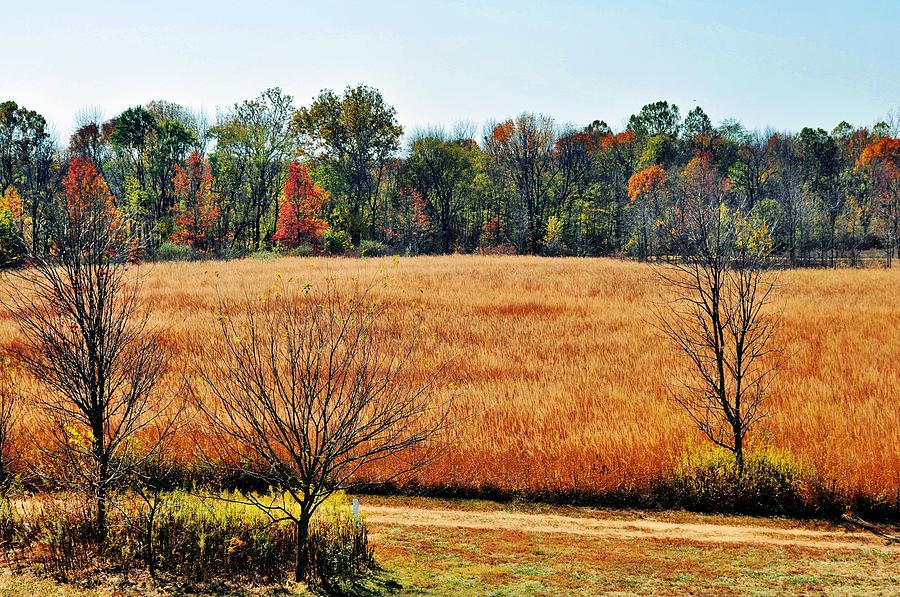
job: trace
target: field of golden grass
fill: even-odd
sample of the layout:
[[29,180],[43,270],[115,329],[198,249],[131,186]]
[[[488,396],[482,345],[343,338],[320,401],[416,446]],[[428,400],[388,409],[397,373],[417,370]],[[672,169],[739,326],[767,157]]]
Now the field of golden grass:
[[[447,363],[448,380],[456,383],[458,423],[444,456],[416,474],[419,482],[428,485],[530,492],[602,492],[639,487],[670,472],[689,444],[702,442],[685,415],[667,398],[666,385],[677,365],[678,356],[653,327],[653,305],[665,299],[665,289],[649,265],[603,259],[453,256],[391,259],[282,259],[158,264],[144,267],[143,295],[157,325],[162,328],[172,370],[192,376],[198,347],[217,330],[217,298],[264,293],[281,276],[315,284],[327,275],[382,280],[375,292],[394,303],[418,300],[435,339],[433,361]],[[751,439],[751,447],[769,444],[790,452],[839,489],[898,499],[900,484],[900,270],[798,270],[781,272],[775,306],[784,319],[776,341],[785,351],[785,365],[774,382],[768,404],[770,415]],[[15,345],[15,321],[7,312],[0,323],[0,343]]]

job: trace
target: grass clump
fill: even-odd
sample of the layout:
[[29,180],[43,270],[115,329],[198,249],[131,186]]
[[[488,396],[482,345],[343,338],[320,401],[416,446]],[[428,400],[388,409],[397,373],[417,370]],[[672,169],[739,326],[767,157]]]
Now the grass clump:
[[814,477],[814,471],[788,453],[771,447],[745,452],[745,465],[742,475],[738,470],[734,456],[730,451],[720,448],[696,448],[690,447],[675,468],[673,479],[673,488],[678,502],[687,509],[709,512],[723,512],[762,515],[802,515],[805,510],[805,495],[808,481]]
[[381,257],[387,255],[389,251],[388,247],[384,243],[368,240],[360,241],[359,250],[360,257]]
[[198,259],[198,254],[192,247],[185,245],[168,242],[163,242],[157,249],[154,255],[155,261],[194,261]]

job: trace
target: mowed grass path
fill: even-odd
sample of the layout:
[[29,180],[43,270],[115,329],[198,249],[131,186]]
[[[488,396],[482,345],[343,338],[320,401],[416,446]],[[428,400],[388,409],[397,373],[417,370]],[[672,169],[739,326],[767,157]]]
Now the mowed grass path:
[[[839,527],[772,522],[740,517],[721,517],[671,513],[660,516],[672,524],[694,528],[698,537],[648,533],[633,538],[529,530],[420,526],[408,523],[372,524],[380,562],[395,574],[403,595],[434,595],[477,596],[641,594],[678,595],[774,595],[779,594],[896,595],[900,586],[900,546],[887,546],[879,538],[861,539],[861,545],[836,549],[816,546],[803,540],[795,546],[768,543],[759,537],[793,531],[839,535],[847,531]],[[642,514],[602,513],[602,520],[628,526],[648,522]],[[728,535],[736,530],[759,536],[747,543]],[[591,512],[581,510],[572,524],[594,522]],[[722,542],[710,537],[721,531]],[[559,514],[546,510],[555,520]]]
[[[144,266],[144,300],[154,311],[154,322],[163,328],[172,388],[196,377],[197,355],[206,338],[217,332],[217,297],[254,297],[285,280],[316,284],[326,276],[379,281],[372,293],[397,314],[414,303],[422,309],[429,332],[423,363],[447,363],[446,392],[456,394],[458,422],[444,455],[417,474],[420,482],[479,490],[496,486],[506,491],[600,492],[633,487],[669,473],[689,442],[702,442],[686,417],[667,398],[667,386],[678,366],[678,356],[652,326],[654,305],[665,305],[666,291],[650,265],[607,259],[449,256],[390,259],[250,259],[228,262],[170,263]],[[767,418],[751,440],[751,446],[771,443],[801,459],[820,479],[836,483],[838,488],[896,500],[900,487],[900,411],[900,267],[892,270],[798,270],[781,272],[774,308],[784,316],[777,343],[785,350],[785,365],[771,387]],[[17,340],[12,313],[0,319],[0,342],[14,348]],[[190,440],[180,455],[187,461],[196,453]],[[40,437],[41,420],[34,420],[32,437]]]

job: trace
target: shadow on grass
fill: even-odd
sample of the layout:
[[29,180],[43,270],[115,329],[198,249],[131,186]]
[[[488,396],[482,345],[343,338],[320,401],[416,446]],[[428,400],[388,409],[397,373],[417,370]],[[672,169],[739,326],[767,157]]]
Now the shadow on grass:
[[403,589],[402,585],[395,580],[392,575],[383,569],[379,569],[365,579],[348,584],[332,587],[318,587],[309,591],[313,594],[328,597],[338,596],[355,597],[383,597],[396,594]]
[[[305,591],[292,584],[261,586],[223,581],[198,584],[167,583],[162,581],[157,587],[169,594],[175,595],[211,597],[258,597],[262,595],[269,597],[299,597],[303,595],[310,595],[322,597],[386,597],[397,594],[403,587],[386,570],[377,570],[367,577],[351,583],[343,583],[328,587],[307,587]],[[131,586],[131,590],[139,587]]]

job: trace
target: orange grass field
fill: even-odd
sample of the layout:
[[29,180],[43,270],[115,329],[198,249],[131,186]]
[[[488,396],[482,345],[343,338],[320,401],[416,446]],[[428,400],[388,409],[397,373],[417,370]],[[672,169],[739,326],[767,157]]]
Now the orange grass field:
[[[383,278],[376,291],[388,298],[421,301],[429,328],[436,334],[436,361],[448,363],[448,371],[459,387],[456,404],[461,420],[443,457],[417,473],[416,481],[427,485],[529,492],[602,492],[637,487],[668,474],[691,442],[702,442],[684,414],[667,398],[666,387],[679,358],[651,325],[653,305],[663,299],[665,289],[649,265],[605,259],[452,256],[391,259],[250,259],[228,262],[170,263],[144,266],[144,297],[164,335],[173,370],[192,371],[196,345],[218,331],[216,317],[217,294],[236,297],[267,291],[279,274],[314,284],[325,275]],[[786,364],[774,382],[768,404],[769,416],[751,439],[751,446],[767,442],[791,453],[839,489],[895,499],[900,491],[900,269],[886,270],[797,270],[781,272],[774,308],[782,311],[783,325],[776,340],[786,353]],[[0,340],[8,346],[15,343],[15,324],[8,312],[0,323]]]

